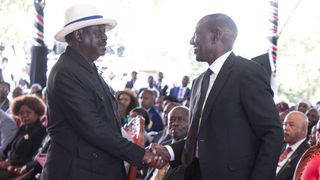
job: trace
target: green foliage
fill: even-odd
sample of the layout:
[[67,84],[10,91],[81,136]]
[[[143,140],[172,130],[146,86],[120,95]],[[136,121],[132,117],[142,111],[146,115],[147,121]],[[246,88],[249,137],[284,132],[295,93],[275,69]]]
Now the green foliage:
[[318,58],[320,54],[316,49],[317,45],[319,44],[320,38],[316,33],[311,33],[298,36],[294,34],[291,34],[287,37],[283,37],[278,46],[279,50],[278,57],[278,66],[277,68],[279,73],[277,75],[279,89],[278,93],[281,99],[289,102],[296,103],[303,99],[308,99],[314,102],[319,100],[317,96],[318,90],[320,86],[320,64]]
[[[33,29],[31,28],[24,28],[27,26],[31,26],[33,25],[33,21],[32,17],[28,19],[30,12],[31,8],[33,8],[33,1],[29,0],[28,1],[24,0],[0,0],[0,42],[2,42],[6,44],[14,44],[23,42],[25,39],[25,37],[31,36],[31,32],[26,30],[29,29]],[[17,42],[17,41],[21,41],[22,42]]]

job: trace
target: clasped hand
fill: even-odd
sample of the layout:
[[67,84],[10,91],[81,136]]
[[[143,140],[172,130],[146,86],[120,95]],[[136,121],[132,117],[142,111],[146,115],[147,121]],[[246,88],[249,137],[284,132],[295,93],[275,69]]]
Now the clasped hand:
[[165,166],[169,161],[170,160],[170,156],[168,151],[166,148],[159,144],[152,144],[146,148],[145,154],[143,160],[143,162],[146,166],[160,169],[161,168]]

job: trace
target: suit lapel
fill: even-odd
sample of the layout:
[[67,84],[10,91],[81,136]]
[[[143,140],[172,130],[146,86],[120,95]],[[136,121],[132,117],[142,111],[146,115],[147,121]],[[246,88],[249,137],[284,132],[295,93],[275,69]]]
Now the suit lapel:
[[279,171],[278,174],[281,174],[282,172],[283,171],[290,165],[291,161],[295,159],[298,156],[304,153],[304,151],[306,151],[309,147],[307,140],[304,140],[294,152],[289,158]]
[[[114,116],[116,120],[116,123],[119,129],[120,129],[121,126],[120,125],[118,119],[119,118],[117,113],[117,106],[116,102],[117,102],[115,98],[111,93],[109,88],[107,84],[104,80],[99,74],[96,67],[94,67],[94,73],[97,78],[97,81],[92,81],[94,82],[94,86],[93,86],[96,92],[103,100],[106,105],[105,107],[107,108],[108,106],[112,108],[113,112],[112,110]],[[101,92],[102,91],[104,92]]]
[[235,55],[232,53],[231,53],[221,68],[221,69],[215,80],[213,85],[210,91],[206,101],[205,104],[202,115],[202,118],[200,127],[201,129],[201,127],[208,117],[209,113],[209,108],[211,108],[214,104],[215,100],[219,94],[226,82],[232,70],[233,65],[235,60]]

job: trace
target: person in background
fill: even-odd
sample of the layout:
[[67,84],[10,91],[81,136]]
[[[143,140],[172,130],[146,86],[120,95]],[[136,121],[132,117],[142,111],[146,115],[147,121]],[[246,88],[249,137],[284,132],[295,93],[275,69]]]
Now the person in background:
[[[172,108],[168,114],[168,134],[170,134],[170,138],[167,139],[161,142],[160,143],[160,144],[165,145],[174,143],[179,141],[186,137],[186,136],[188,129],[189,110],[187,107],[183,106],[176,106]],[[175,172],[178,167],[173,165],[174,166],[168,165],[160,169],[149,168],[147,175],[145,179],[146,180],[158,180],[163,179],[165,180],[173,178],[173,177],[178,178],[180,174],[176,174]]]
[[311,107],[311,103],[307,100],[303,100],[299,102],[297,108],[297,110],[303,113],[307,113],[305,112]]
[[308,142],[310,146],[311,146],[315,145],[317,141],[316,140],[317,129],[317,125],[314,125],[311,129],[311,133],[310,133]]
[[319,113],[317,109],[315,108],[309,108],[305,113],[305,114],[308,118],[308,136],[310,135],[312,127],[316,125],[319,120]]
[[149,75],[151,76],[148,76],[148,87],[146,87],[139,89],[138,94],[137,92],[137,97],[139,97],[143,91],[148,90],[152,91],[154,93],[155,97],[156,98],[160,96],[160,92],[159,91],[155,85],[155,82],[153,76]]
[[135,71],[132,71],[131,76],[131,80],[126,82],[125,89],[133,89],[134,87],[134,85],[137,79],[137,74],[139,74]]
[[158,74],[158,80],[156,84],[156,86],[159,92],[160,92],[160,96],[166,96],[167,94],[168,85],[164,84],[163,80],[164,76],[163,72],[159,71]]
[[108,85],[98,72],[94,62],[106,53],[107,39],[106,31],[113,29],[117,24],[115,20],[103,18],[95,6],[82,4],[78,4],[66,9],[65,26],[55,35],[55,39],[61,42],[67,42],[68,45],[65,51],[52,68],[48,78],[47,86],[48,122],[48,132],[51,139],[51,143],[48,152],[47,159],[41,174],[41,180],[62,180],[66,179],[71,180],[125,180],[127,177],[124,165],[124,161],[136,166],[149,165],[160,166],[164,160],[159,158],[157,154],[143,148],[129,141],[122,136],[120,123],[118,118],[117,109],[117,102]]
[[297,164],[300,158],[303,154],[310,146],[306,138],[307,136],[308,120],[307,116],[299,111],[292,111],[285,118],[283,127],[284,131],[284,142],[286,143],[283,149],[282,153],[279,158],[276,174],[275,180],[288,180],[293,178],[294,172]]
[[10,91],[10,84],[6,82],[0,82],[0,107],[3,111],[7,112],[9,110],[9,106],[10,102],[8,98],[8,95]]
[[0,109],[0,159],[2,159],[4,158],[4,154],[3,152],[4,150],[7,146],[13,139],[18,129],[17,125],[14,119],[7,113]]
[[168,117],[169,113],[174,107],[179,106],[180,106],[180,104],[176,102],[170,102],[164,107],[164,111],[162,115],[163,125],[164,123],[164,128],[163,130],[158,132],[154,137],[152,141],[154,143],[160,143],[169,139],[171,139],[171,137],[168,130]]
[[134,94],[135,93],[130,90],[126,89],[125,90],[119,91],[115,95],[118,102],[120,102],[124,105],[125,111],[124,118],[122,122],[122,126],[127,123],[128,123],[127,118],[127,117],[132,109],[139,106],[139,104],[138,100]]
[[180,103],[181,103],[187,99],[188,98],[189,98],[191,92],[190,88],[187,87],[189,83],[189,77],[187,76],[183,76],[182,82],[182,86],[175,87],[170,90],[170,95],[171,95],[177,98]]
[[148,132],[153,131],[158,132],[162,130],[163,130],[164,127],[162,119],[158,111],[155,107],[155,97],[153,91],[149,90],[145,90],[141,93],[140,100],[140,106],[146,109],[150,118],[152,124],[150,129],[148,129]]
[[15,98],[23,95],[23,91],[21,87],[18,86],[14,88],[12,92],[12,99],[14,99]]
[[13,115],[17,117],[21,120],[22,124],[12,141],[7,146],[4,151],[4,157],[3,161],[0,161],[0,179],[9,179],[15,177],[20,170],[22,166],[31,161],[40,146],[43,139],[46,135],[46,128],[42,125],[40,121],[41,117],[45,114],[45,105],[41,99],[35,96],[30,95],[26,95],[15,98],[10,107]]
[[320,175],[319,167],[320,165],[320,120],[316,125],[317,133],[316,140],[316,144],[310,147],[302,156],[296,167],[294,174],[293,180],[315,180],[319,179]]
[[40,84],[36,83],[34,83],[33,85],[32,83],[30,90],[30,94],[33,94],[41,98],[42,98],[42,86]]

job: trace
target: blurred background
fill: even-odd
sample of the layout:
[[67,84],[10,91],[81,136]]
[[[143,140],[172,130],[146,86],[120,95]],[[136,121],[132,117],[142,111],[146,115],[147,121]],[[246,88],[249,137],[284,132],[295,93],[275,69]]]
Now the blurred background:
[[[196,62],[189,41],[193,34],[197,21],[205,15],[220,12],[230,15],[238,25],[239,35],[234,48],[236,54],[250,59],[265,53],[271,47],[267,39],[270,34],[270,0],[152,0],[89,0],[46,0],[44,11],[44,41],[49,50],[48,59],[48,73],[66,45],[54,41],[54,34],[64,26],[64,13],[67,8],[76,3],[84,3],[95,4],[106,18],[115,18],[118,22],[118,26],[108,34],[108,53],[97,61],[101,71],[106,79],[115,90],[123,89],[125,82],[131,78],[130,73],[134,70],[138,72],[138,86],[146,86],[148,75],[154,75],[155,79],[159,71],[163,72],[165,81],[169,86],[180,85],[183,76],[188,75],[193,79],[206,68],[207,64]],[[314,105],[320,98],[320,63],[318,59],[320,55],[319,47],[320,37],[320,13],[316,13],[319,2],[315,0],[279,0],[278,49],[276,79],[278,90],[276,101],[285,101],[293,104],[303,99],[309,99]],[[30,64],[30,51],[35,33],[34,22],[35,11],[31,0],[0,0],[0,57],[8,57],[8,67],[15,76],[27,77]]]

